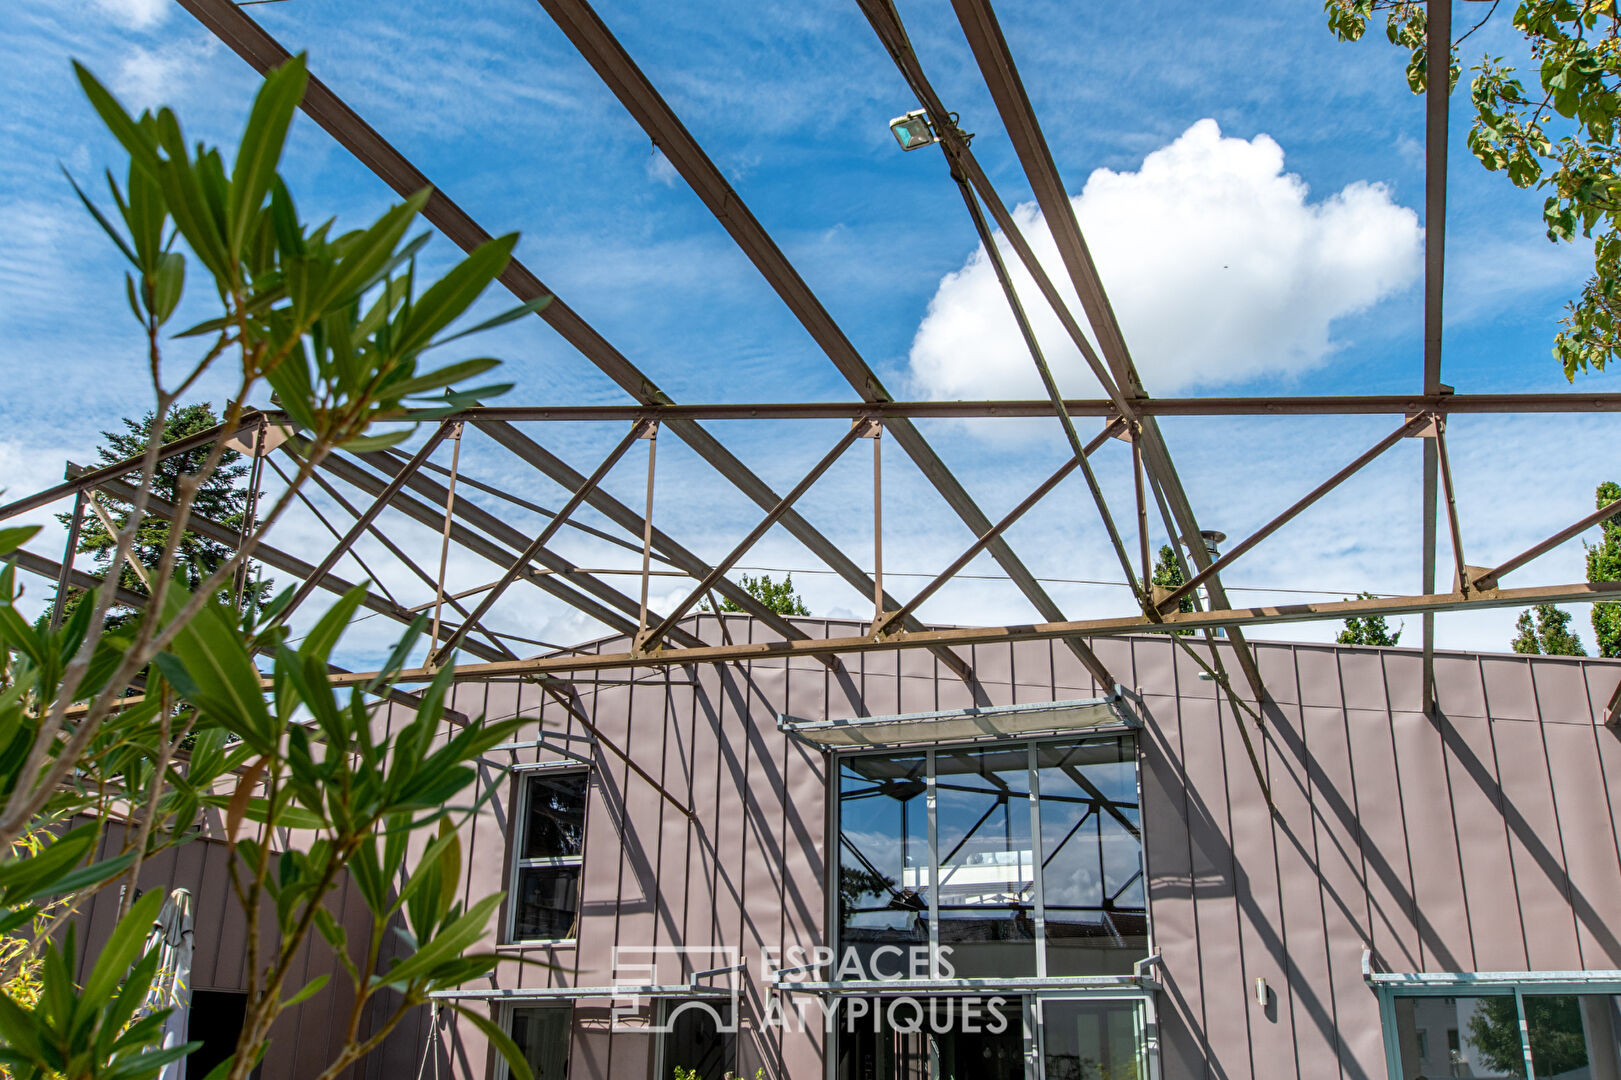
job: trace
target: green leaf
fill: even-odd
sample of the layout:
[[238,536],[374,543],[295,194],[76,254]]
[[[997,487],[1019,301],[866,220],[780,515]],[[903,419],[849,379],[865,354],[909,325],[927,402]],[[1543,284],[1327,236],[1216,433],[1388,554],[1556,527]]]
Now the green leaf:
[[547,307],[554,298],[551,294],[546,294],[458,332],[431,342],[426,348],[435,348],[465,337],[483,332],[517,320],[525,315],[537,313]]
[[48,886],[40,888],[25,898],[29,900],[41,899],[54,895],[71,893],[116,877],[125,872],[133,863],[136,853],[132,851],[88,866],[76,869],[57,879]]
[[514,1080],[534,1080],[533,1073],[525,1056],[508,1034],[489,1018],[471,1008],[453,1002],[451,1007],[475,1025],[496,1048],[506,1062]]
[[[214,712],[217,720],[267,754],[274,750],[274,723],[266,705],[258,671],[235,627],[227,618],[221,605],[206,602],[196,616],[173,637],[170,650],[183,664],[197,691],[186,699],[205,712]],[[171,583],[165,595],[165,619],[174,620],[190,596],[178,583]]]
[[358,454],[387,449],[404,442],[416,432],[416,425],[409,428],[389,432],[379,435],[359,436],[341,444],[341,449]]
[[0,891],[4,892],[7,905],[23,902],[28,898],[48,892],[90,853],[96,843],[98,830],[95,824],[86,824],[72,830],[45,846],[41,853],[24,856],[13,856],[0,862]]
[[312,306],[313,312],[324,312],[361,294],[387,272],[396,246],[431,194],[431,189],[425,188],[388,210],[369,228],[355,238]]
[[19,526],[0,528],[0,555],[8,554],[21,546],[41,530],[42,526]]
[[518,239],[517,234],[508,234],[482,244],[426,291],[413,307],[395,347],[398,355],[409,356],[426,346],[437,333],[465,311],[506,267]]
[[308,79],[304,54],[299,54],[268,73],[256,97],[241,139],[231,177],[232,204],[229,209],[230,239],[229,250],[234,259],[241,257],[245,239],[273,183],[292,118],[303,96]]
[[166,323],[173,313],[183,293],[185,274],[185,258],[177,252],[160,253],[157,270],[152,281],[154,315],[158,324]]
[[493,358],[481,357],[456,362],[428,373],[386,385],[384,389],[390,396],[401,397],[426,394],[460,381],[480,375],[500,365],[501,361]]
[[86,1002],[100,1002],[110,1000],[119,984],[143,949],[145,941],[166,897],[161,890],[151,890],[137,899],[125,917],[117,924],[85,982],[81,996]]
[[108,235],[130,263],[139,269],[140,263],[124,238],[112,225],[88,197],[65,167],[59,161],[59,167],[82,203],[103,230]]
[[367,596],[367,584],[360,584],[348,590],[333,604],[304,638],[298,650],[303,656],[316,658],[323,666],[328,662],[332,649],[353,620],[353,616]]
[[313,979],[291,997],[281,1003],[281,1008],[286,1009],[306,1001],[325,987],[330,980],[330,975],[322,974]]
[[149,136],[127,113],[112,94],[80,63],[73,61],[72,66],[83,91],[107,127],[139,166],[155,176],[158,169],[158,156]]

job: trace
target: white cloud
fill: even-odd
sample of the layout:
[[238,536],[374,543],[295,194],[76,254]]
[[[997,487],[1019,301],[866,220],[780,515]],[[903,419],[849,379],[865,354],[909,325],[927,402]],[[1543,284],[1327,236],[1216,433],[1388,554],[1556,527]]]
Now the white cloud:
[[[1283,149],[1264,133],[1250,140],[1223,137],[1214,119],[1199,120],[1171,144],[1146,156],[1139,172],[1094,171],[1073,205],[1144,382],[1152,392],[1166,393],[1266,376],[1292,376],[1323,363],[1337,348],[1329,333],[1333,320],[1366,310],[1417,279],[1423,235],[1414,211],[1394,204],[1383,185],[1357,181],[1318,203],[1308,201],[1308,187],[1297,175],[1285,173]],[[985,254],[977,250],[962,269],[945,276],[916,335],[910,357],[912,375],[924,393],[933,397],[1041,396],[1041,387]],[[1066,392],[1089,393],[1096,389],[1083,361],[1000,236],[998,241],[1049,361]],[[1024,205],[1013,214],[1055,283],[1068,280],[1035,205]],[[1073,311],[1082,310],[1066,287]]]
[[136,111],[164,104],[173,104],[182,97],[186,85],[217,45],[217,41],[210,37],[178,40],[154,49],[137,47],[122,61],[113,87],[127,108]]
[[121,24],[129,28],[139,30],[156,25],[166,19],[170,5],[168,0],[94,0],[95,7]]

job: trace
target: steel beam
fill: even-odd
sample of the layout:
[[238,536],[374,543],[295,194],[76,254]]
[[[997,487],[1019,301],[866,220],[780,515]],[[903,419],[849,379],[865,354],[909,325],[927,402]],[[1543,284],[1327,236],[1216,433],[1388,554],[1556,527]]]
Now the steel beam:
[[[481,416],[473,421],[489,437],[554,481],[568,488],[579,488],[586,478],[505,421]],[[790,639],[805,637],[805,632],[728,579],[723,578],[715,583],[716,590],[772,630]],[[656,557],[699,581],[710,572],[709,565],[656,527],[650,530]],[[632,535],[642,535],[647,526],[643,518],[609,493],[597,488],[587,492],[586,503]]]
[[[544,8],[743,251],[863,400],[886,401],[891,397],[874,372],[716,166],[585,0],[538,0]],[[986,534],[993,525],[915,427],[902,417],[887,425],[892,436],[975,536]],[[1016,586],[1046,619],[1063,618],[1060,609],[1000,536],[988,548]],[[1106,684],[1113,680],[1099,659],[1081,642],[1072,642],[1069,647]],[[875,593],[875,585],[861,590],[866,597]]]
[[[62,483],[0,507],[0,521],[47,506],[58,500],[98,486],[106,480],[117,479],[142,467],[143,454],[125,460],[87,471]],[[247,429],[259,421],[261,414],[257,411],[245,411],[234,431],[228,431],[224,423],[163,445],[158,452],[157,461],[213,443],[218,438],[228,438]]]
[[534,557],[551,539],[635,442],[644,429],[644,422],[638,421],[591,474],[582,482],[552,520],[540,531],[499,580],[492,584],[466,620],[462,629],[448,638],[445,643],[434,651],[430,663],[438,663],[461,639],[468,625],[477,624]]
[[1470,583],[1473,588],[1493,588],[1502,577],[1594,526],[1600,524],[1621,513],[1621,499],[1600,508],[1591,514],[1488,571],[1475,577]]
[[720,580],[741,557],[779,521],[782,516],[844,453],[860,437],[858,425],[853,425],[812,468],[734,547],[730,552],[711,569],[690,593],[637,643],[640,648],[654,648],[678,621]]
[[371,506],[361,515],[316,568],[312,577],[299,586],[291,600],[276,617],[275,623],[285,622],[297,608],[319,585],[319,581],[348,551],[350,547],[370,526],[450,432],[455,421],[446,420],[440,424],[413,456],[409,463],[377,494]]
[[1219,558],[1202,569],[1160,601],[1157,606],[1162,612],[1176,609],[1181,600],[1239,558],[1396,444],[1422,427],[1433,422],[1432,416],[1418,416],[1401,426]]
[[[1621,581],[1567,584],[1484,591],[1470,595],[1450,593],[1174,613],[1155,624],[1142,615],[1052,623],[940,629],[903,633],[880,639],[867,635],[668,649],[648,653],[633,651],[547,657],[458,666],[457,679],[477,679],[645,667],[775,659],[832,654],[849,654],[946,645],[956,647],[1075,637],[1100,637],[1333,620],[1374,615],[1395,615],[1521,607],[1538,603],[1611,602],[1621,598]],[[404,682],[429,681],[434,674],[420,668],[403,673]]]
[[[42,577],[68,581],[73,586],[85,591],[99,588],[106,584],[104,580],[58,563],[23,549],[18,549],[8,556],[19,568]],[[151,597],[116,586],[115,599],[119,604],[136,609],[143,609]],[[326,666],[334,679],[334,685],[351,685],[368,680],[354,680],[352,672],[330,663]],[[421,699],[392,687],[384,696],[407,707],[418,708],[421,704]],[[447,708],[446,714],[464,724],[468,721],[464,715]],[[119,708],[137,703],[142,698],[135,696],[120,700]]]
[[[498,279],[522,302],[551,296],[553,300],[536,314],[643,406],[674,404],[661,389],[516,259],[511,259]],[[429,180],[317,78],[311,74],[301,106],[306,113],[400,195],[410,195],[432,186]],[[289,53],[231,0],[178,0],[182,6],[261,74],[291,58]],[[673,420],[664,424],[763,510],[777,502],[776,493],[696,422]],[[794,511],[783,516],[783,527],[864,596],[872,593],[873,583],[850,558]],[[493,238],[439,189],[434,188],[422,215],[467,252]],[[955,655],[941,658],[958,676],[971,681],[973,673],[965,661]]]
[[[282,572],[290,573],[305,583],[314,581],[319,588],[341,595],[353,589],[356,585],[329,571],[317,576],[317,567],[274,546],[261,542],[253,552],[253,559]],[[194,512],[188,520],[187,530],[205,538],[223,544],[234,545],[238,536],[233,529]],[[361,606],[408,626],[414,619],[414,613],[368,591],[361,601]],[[148,495],[146,511],[149,515],[171,522],[179,509],[172,503],[154,494]],[[102,480],[98,488],[121,501],[129,502],[136,496],[136,489],[121,479]],[[499,659],[502,654],[481,645],[468,651],[487,659]]]
[[[1423,387],[1426,395],[1442,394],[1441,357],[1443,326],[1444,253],[1447,177],[1447,147],[1451,44],[1450,33],[1452,0],[1426,0],[1426,36],[1425,245]],[[1426,440],[1423,453],[1422,544],[1421,582],[1424,592],[1434,592],[1437,538],[1436,517],[1438,495],[1439,451],[1435,440]],[[1427,613],[1422,617],[1423,681],[1423,711],[1432,715],[1435,702],[1434,673],[1435,614]]]
[[[571,562],[544,548],[534,557],[554,573],[546,576],[526,567],[523,574],[526,580],[619,633],[635,633],[636,625],[632,617],[637,602],[598,580],[579,573]],[[451,535],[459,544],[505,570],[530,538],[480,507],[464,500],[457,504]],[[391,500],[392,507],[432,529],[442,528],[445,488],[417,473],[405,486],[439,505],[435,507],[400,491]],[[380,492],[386,485],[382,479],[335,453],[321,465],[326,471],[367,492]],[[375,452],[358,456],[388,477],[399,474],[403,467],[389,455]],[[687,634],[688,644],[702,644],[700,639]]]
[[[991,532],[979,538],[940,573],[920,590],[898,610],[888,614],[873,627],[873,634],[882,634],[887,626],[908,616],[966,566],[997,536],[1006,531],[1079,466],[1079,460],[1072,456],[992,527]],[[1121,422],[1112,423],[1089,443],[1082,447],[1082,456],[1089,455],[1116,433]]]
[[[1069,198],[989,0],[952,0],[953,6],[1017,154],[1118,389],[1129,405],[1146,395],[1081,231]],[[1211,560],[1198,539],[1199,525],[1154,418],[1140,417],[1141,439],[1146,466],[1157,478],[1195,564],[1204,571]],[[1241,667],[1258,700],[1265,696],[1259,671],[1238,627],[1229,632]],[[1211,576],[1206,587],[1215,606],[1229,606],[1219,576]]]
[[[535,405],[482,406],[455,415],[471,421],[494,420],[505,422],[630,422],[638,420],[784,420],[851,419],[859,417],[928,419],[1049,418],[1055,415],[1052,402],[1036,399],[966,401],[796,402],[559,406]],[[1621,412],[1621,394],[1536,393],[1532,394],[1353,395],[1246,397],[1146,398],[1130,402],[1129,413],[1138,416],[1173,417],[1411,415],[1421,412],[1455,415],[1579,414]],[[1115,418],[1123,412],[1107,399],[1064,399],[1063,408],[1073,417]]]

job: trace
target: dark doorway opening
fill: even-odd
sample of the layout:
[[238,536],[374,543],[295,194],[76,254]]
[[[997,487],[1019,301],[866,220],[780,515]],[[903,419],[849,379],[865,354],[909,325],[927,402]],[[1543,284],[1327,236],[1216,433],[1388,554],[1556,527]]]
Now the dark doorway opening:
[[246,995],[242,993],[218,991],[194,991],[187,1020],[187,1041],[200,1041],[204,1044],[186,1058],[186,1075],[189,1080],[203,1080],[215,1066],[229,1058],[234,1051],[245,1019]]

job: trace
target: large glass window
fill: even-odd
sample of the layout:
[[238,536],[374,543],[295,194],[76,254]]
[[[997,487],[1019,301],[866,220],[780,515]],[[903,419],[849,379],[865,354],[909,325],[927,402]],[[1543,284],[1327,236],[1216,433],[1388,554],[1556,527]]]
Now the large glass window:
[[1621,1026],[1617,997],[1603,994],[1549,994],[1525,992],[1518,999],[1511,990],[1489,995],[1467,996],[1398,996],[1394,1001],[1396,1050],[1400,1061],[1402,1080],[1441,1077],[1481,1078],[1487,1080],[1524,1080],[1528,1048],[1535,1080],[1621,1080],[1621,1049],[1616,1038]]
[[[531,1069],[536,1080],[566,1080],[570,1037],[571,1011],[567,1006],[517,1007],[510,1010],[508,1032]],[[508,1075],[503,1061],[501,1075]]]
[[1142,1006],[1138,1002],[1122,1000],[1048,1000],[1041,1003],[1043,1015],[1043,1080],[1146,1080],[1149,1076]]
[[885,974],[897,969],[883,966],[875,951],[886,946],[903,950],[927,945],[931,863],[929,854],[927,760],[923,753],[865,756],[844,758],[839,771],[840,848],[837,872],[841,943],[859,956],[862,971],[872,972],[876,960]]
[[576,770],[561,771],[546,769],[519,775],[520,793],[516,816],[511,938],[516,941],[573,939],[576,935],[583,850],[587,772]]
[[1147,954],[1147,928],[1140,821],[1134,748],[1129,738],[1111,738],[1074,745],[1037,745],[1036,750],[1040,804],[1047,968],[1048,975],[1118,974],[1125,957]]
[[928,977],[927,945],[938,940],[949,973],[961,978],[1125,974],[1147,951],[1147,925],[1134,739],[1127,734],[1068,740],[994,743],[842,756],[839,760],[837,929],[841,977]]
[[1029,750],[1023,744],[1010,747],[942,749],[935,753],[939,864],[939,944],[950,948],[949,961],[959,977],[1028,976],[1037,974],[1035,919],[1035,874],[1031,824]]

